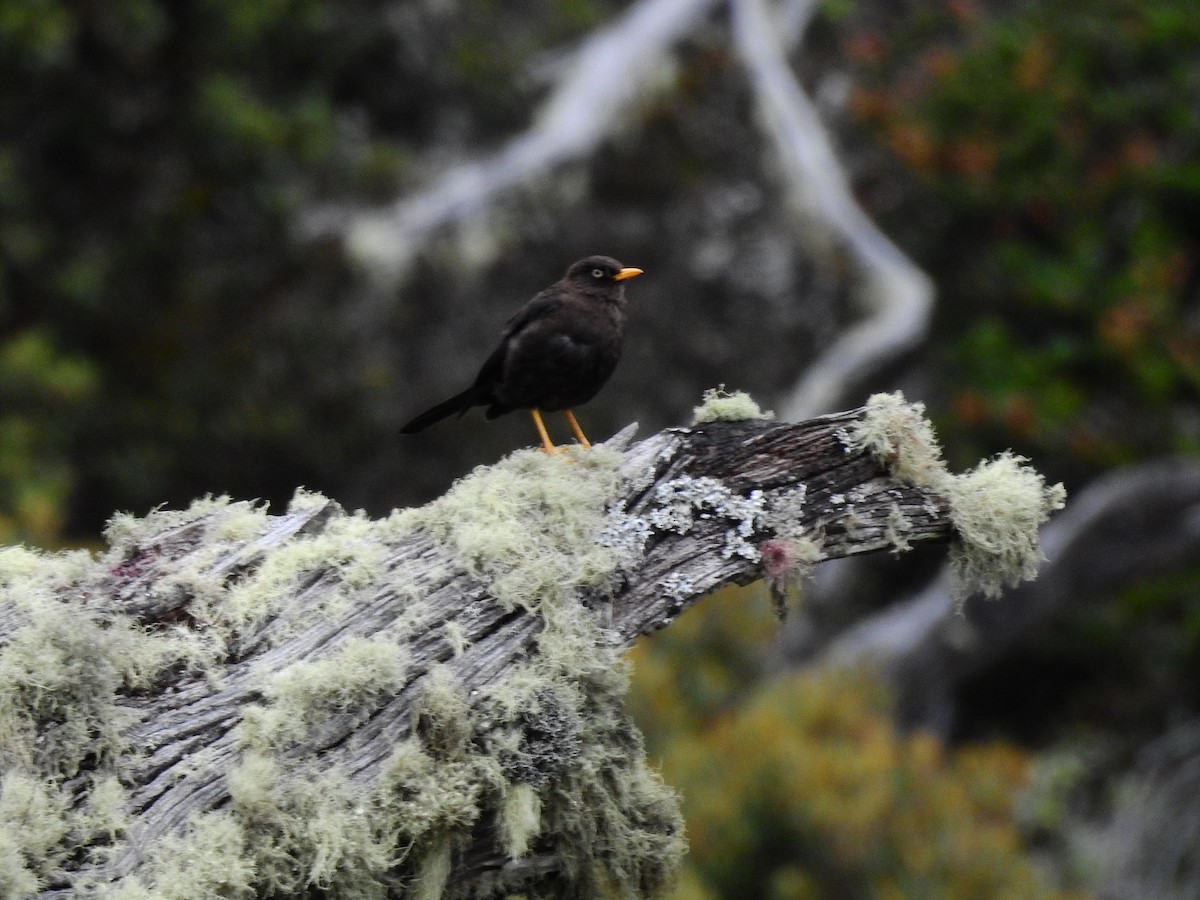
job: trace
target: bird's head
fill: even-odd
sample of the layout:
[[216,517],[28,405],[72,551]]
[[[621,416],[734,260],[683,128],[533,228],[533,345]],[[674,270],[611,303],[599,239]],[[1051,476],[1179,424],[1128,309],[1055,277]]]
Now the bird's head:
[[621,282],[644,273],[642,269],[633,267],[626,267],[613,258],[604,256],[591,256],[573,263],[568,269],[564,280],[580,285],[590,290],[596,288],[608,290],[619,287]]

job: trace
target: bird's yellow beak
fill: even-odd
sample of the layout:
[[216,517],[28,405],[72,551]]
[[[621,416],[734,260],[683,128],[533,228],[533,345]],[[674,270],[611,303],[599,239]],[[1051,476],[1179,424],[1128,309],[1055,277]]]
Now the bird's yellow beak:
[[619,272],[612,276],[615,281],[621,281],[635,277],[644,273],[644,270],[634,267],[626,267],[619,270]]

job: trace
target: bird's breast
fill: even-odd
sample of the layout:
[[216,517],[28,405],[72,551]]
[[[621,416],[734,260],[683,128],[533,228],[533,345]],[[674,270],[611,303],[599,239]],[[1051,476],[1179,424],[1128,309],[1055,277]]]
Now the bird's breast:
[[623,334],[623,322],[608,315],[557,317],[536,324],[510,339],[502,379],[496,387],[496,396],[503,404],[514,407],[534,407],[546,410],[569,408],[589,401],[611,375],[620,357]]

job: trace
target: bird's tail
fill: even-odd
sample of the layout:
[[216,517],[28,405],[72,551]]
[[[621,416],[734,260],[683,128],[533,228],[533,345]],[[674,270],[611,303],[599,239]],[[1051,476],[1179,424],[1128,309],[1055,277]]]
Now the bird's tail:
[[401,434],[410,434],[418,432],[454,414],[461,414],[473,406],[480,405],[482,401],[478,400],[476,389],[472,386],[466,390],[435,406],[411,420],[400,429]]

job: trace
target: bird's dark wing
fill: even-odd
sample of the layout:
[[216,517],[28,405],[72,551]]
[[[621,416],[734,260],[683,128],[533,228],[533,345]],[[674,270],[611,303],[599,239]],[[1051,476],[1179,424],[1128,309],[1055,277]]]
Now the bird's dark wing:
[[501,333],[501,347],[505,346],[509,339],[534,322],[559,310],[564,302],[561,292],[553,288],[549,288],[538,293],[506,322]]
[[[555,313],[564,305],[560,293],[551,287],[538,293],[506,322],[502,330],[499,344],[482,366],[474,382],[473,389],[478,397],[489,397],[488,402],[495,402],[493,394],[495,387],[504,377],[505,364],[514,338],[527,328]],[[498,410],[508,411],[499,407],[494,407]],[[493,412],[490,417],[501,413]]]

